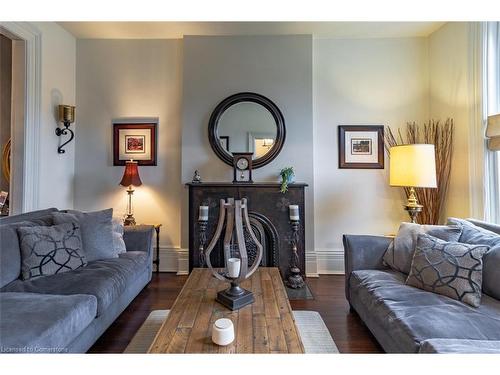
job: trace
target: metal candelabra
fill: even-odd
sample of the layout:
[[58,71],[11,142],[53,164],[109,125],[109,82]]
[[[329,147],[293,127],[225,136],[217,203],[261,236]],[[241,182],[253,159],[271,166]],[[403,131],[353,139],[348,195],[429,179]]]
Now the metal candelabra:
[[290,263],[289,275],[286,282],[287,286],[291,288],[296,289],[302,288],[305,284],[299,266],[298,248],[299,238],[299,232],[300,222],[297,220],[290,221],[292,229],[292,234],[290,243],[292,247],[292,253]]
[[198,220],[199,232],[199,264],[201,268],[205,267],[206,263],[205,255],[206,233],[208,222],[207,220]]

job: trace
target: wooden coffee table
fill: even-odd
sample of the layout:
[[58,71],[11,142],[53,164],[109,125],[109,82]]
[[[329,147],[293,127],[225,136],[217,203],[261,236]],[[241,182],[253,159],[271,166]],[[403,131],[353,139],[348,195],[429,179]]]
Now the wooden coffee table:
[[[255,302],[237,311],[231,311],[215,301],[216,293],[220,290],[227,288],[230,284],[217,280],[211,273],[209,269],[194,268],[172,308],[170,313],[157,334],[148,351],[150,353],[304,353],[304,348],[297,330],[292,312],[278,268],[267,268],[261,267],[250,278],[242,283],[242,287],[251,290],[254,294]],[[225,347],[218,346],[211,341],[212,325],[218,318],[228,318],[232,320],[235,328],[235,339],[233,343]]]

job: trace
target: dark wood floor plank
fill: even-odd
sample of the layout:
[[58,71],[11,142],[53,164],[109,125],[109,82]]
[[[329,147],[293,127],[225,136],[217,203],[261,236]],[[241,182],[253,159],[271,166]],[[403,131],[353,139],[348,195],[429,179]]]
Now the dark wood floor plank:
[[[379,353],[383,351],[369,331],[356,314],[349,311],[349,307],[344,295],[344,277],[340,275],[323,275],[318,278],[308,278],[307,282],[315,298],[314,300],[293,300],[289,302],[293,310],[310,310],[319,312],[326,324],[341,353]],[[173,273],[153,274],[153,279],[99,339],[89,351],[91,353],[122,353],[151,311],[162,309],[171,309],[188,276],[178,276]]]

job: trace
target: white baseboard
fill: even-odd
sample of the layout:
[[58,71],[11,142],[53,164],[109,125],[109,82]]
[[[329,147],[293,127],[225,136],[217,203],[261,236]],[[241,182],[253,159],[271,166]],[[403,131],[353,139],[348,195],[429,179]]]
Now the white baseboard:
[[160,263],[159,272],[175,272],[179,275],[184,275],[189,273],[188,256],[188,250],[177,247],[164,246],[160,246],[159,255],[160,259]]
[[315,251],[314,250],[312,251],[310,250],[305,252],[305,259],[306,269],[305,271],[306,277],[319,277],[317,266],[317,256]]
[[[344,274],[344,252],[342,248],[335,249],[318,249],[314,251],[306,251],[306,277],[318,277],[322,274]],[[185,275],[189,274],[189,254],[188,249],[183,249],[178,247],[160,246],[160,272],[175,272],[179,275]]]
[[318,274],[344,274],[344,252],[343,248],[337,248],[335,249],[316,249],[317,269]]

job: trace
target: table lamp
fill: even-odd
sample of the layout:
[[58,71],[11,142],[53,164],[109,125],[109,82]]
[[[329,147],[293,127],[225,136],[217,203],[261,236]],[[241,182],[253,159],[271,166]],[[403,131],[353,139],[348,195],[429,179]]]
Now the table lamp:
[[433,144],[411,144],[391,147],[389,151],[390,157],[390,185],[410,188],[409,192],[408,201],[404,208],[408,213],[412,223],[416,223],[417,214],[422,211],[423,205],[419,204],[416,195],[414,188],[437,188],[436,178],[435,149]]
[[132,201],[132,196],[134,192],[133,186],[138,186],[142,185],[138,170],[138,163],[132,160],[126,162],[125,169],[120,185],[127,187],[128,200],[127,209],[127,215],[124,221],[124,225],[135,225],[136,223],[134,216],[133,218]]

